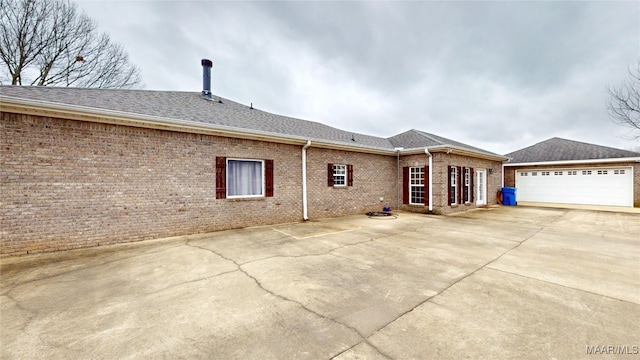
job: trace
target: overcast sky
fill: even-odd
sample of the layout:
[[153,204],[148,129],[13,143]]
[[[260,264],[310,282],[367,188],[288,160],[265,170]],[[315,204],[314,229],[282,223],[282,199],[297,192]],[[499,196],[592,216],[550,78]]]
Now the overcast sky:
[[200,59],[207,58],[213,60],[212,87],[214,94],[270,112],[320,122],[354,132],[386,137],[414,128],[503,154],[555,136],[626,149],[639,148],[640,142],[623,139],[626,129],[612,123],[606,112],[607,88],[619,84],[628,77],[628,68],[635,66],[640,59],[640,2],[476,2],[240,2],[80,1],[78,6],[99,23],[99,28],[125,47],[133,63],[141,68],[146,90],[202,91]]

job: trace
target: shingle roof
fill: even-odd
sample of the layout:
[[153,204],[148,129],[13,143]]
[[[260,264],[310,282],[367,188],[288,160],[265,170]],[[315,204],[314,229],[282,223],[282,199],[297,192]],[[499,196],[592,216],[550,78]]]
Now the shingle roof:
[[388,139],[344,131],[321,123],[272,114],[223,98],[215,97],[216,102],[201,98],[200,93],[192,92],[106,89],[8,86],[0,86],[0,94],[4,96],[17,97],[92,108],[119,111],[127,113],[226,126],[243,129],[256,130],[275,134],[300,136],[310,139],[319,139],[378,148],[393,148]]
[[585,160],[635,157],[640,157],[640,153],[608,147],[555,137],[505,155],[507,157],[512,158],[511,163],[543,162],[550,161]]
[[413,148],[420,148],[432,146],[451,145],[464,149],[495,156],[502,156],[476,147],[475,147],[453,140],[418,130],[413,129],[394,136],[388,139],[396,147],[402,147],[410,149]]
[[397,147],[412,148],[446,144],[459,146],[480,153],[501,156],[496,154],[448,139],[416,130],[412,130],[389,138],[378,137],[341,130],[321,123],[268,113],[227,99],[214,96],[215,101],[203,99],[199,92],[158,91],[55,87],[17,86],[5,85],[0,87],[0,96],[42,101],[66,105],[84,106],[88,108],[122,112],[135,115],[152,116],[168,119],[210,124],[287,136],[294,136],[312,140],[324,140],[354,146],[391,150]]

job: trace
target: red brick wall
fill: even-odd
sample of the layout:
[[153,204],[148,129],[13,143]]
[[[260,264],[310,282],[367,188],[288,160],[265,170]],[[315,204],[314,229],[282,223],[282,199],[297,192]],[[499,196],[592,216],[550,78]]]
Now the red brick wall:
[[576,165],[545,165],[505,167],[505,186],[515,187],[515,171],[523,169],[533,169],[531,170],[540,169],[578,169],[602,167],[614,168],[617,167],[633,167],[634,197],[633,204],[634,202],[634,207],[640,207],[640,163],[630,162],[622,162],[618,163],[599,163]]
[[[297,221],[302,220],[301,146],[238,139],[26,115],[3,113],[0,125],[0,195],[0,256],[62,250],[260,225]],[[307,152],[308,215],[311,219],[379,211],[385,206],[395,209],[398,203],[398,178],[397,157],[316,148],[312,145]],[[274,196],[254,199],[216,199],[215,160],[217,156],[237,158],[274,160]],[[476,207],[472,205],[446,206],[446,165],[494,168],[495,172],[489,176],[488,203],[495,203],[495,189],[500,178],[498,163],[455,155],[436,153],[434,157],[434,208],[442,214]],[[328,187],[328,163],[353,165],[353,187]],[[402,165],[428,162],[426,155],[401,157]],[[406,211],[425,211],[424,207],[404,207]]]
[[[475,201],[477,198],[475,187],[478,178],[474,178],[474,202],[466,204],[450,205],[448,201],[448,166],[472,167],[474,170],[485,169],[494,169],[491,175],[487,170],[487,205],[496,204],[496,193],[501,187],[501,162],[474,158],[455,154],[439,153],[433,153],[432,166],[432,191],[433,209],[434,213],[445,214],[476,208]],[[424,166],[428,165],[428,156],[420,154],[401,157],[401,167],[410,166]],[[410,205],[403,205],[402,209],[407,211],[422,212],[428,212],[428,206]]]
[[[302,218],[301,183],[301,147],[271,143],[51,118],[2,113],[0,160],[1,200],[0,215],[1,255],[20,254],[86,247],[257,225],[296,221]],[[274,159],[275,191],[274,197],[249,200],[215,200],[215,156],[266,159]]]
[[[352,214],[363,214],[370,211],[382,211],[384,206],[389,206],[394,210],[397,202],[397,176],[396,157],[316,148],[312,146],[307,151],[307,181],[309,218],[318,218],[338,216]],[[353,186],[339,187],[328,187],[328,165],[330,164],[353,165]],[[380,196],[385,200],[380,202]]]

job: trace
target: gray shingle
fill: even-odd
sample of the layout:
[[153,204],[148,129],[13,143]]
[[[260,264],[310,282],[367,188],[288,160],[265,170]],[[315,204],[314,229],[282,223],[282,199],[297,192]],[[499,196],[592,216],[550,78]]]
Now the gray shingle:
[[55,103],[81,106],[98,109],[113,110],[133,114],[154,116],[171,119],[219,125],[250,130],[256,130],[274,134],[299,136],[308,139],[326,140],[352,145],[388,149],[393,149],[391,143],[384,138],[349,132],[316,122],[276,115],[222,98],[215,97],[215,101],[203,99],[199,93],[191,92],[101,89],[9,86],[0,86],[0,94],[4,96],[46,101]]
[[555,137],[505,155],[507,157],[512,158],[511,163],[541,162],[552,161],[583,160],[604,159],[634,157],[640,157],[640,153],[603,146],[581,142]]
[[55,87],[15,86],[5,85],[0,87],[1,96],[43,101],[61,104],[108,110],[146,116],[152,116],[175,120],[203,123],[264,132],[276,135],[293,136],[311,140],[321,140],[368,148],[391,150],[399,146],[406,149],[448,144],[485,154],[500,155],[435,135],[416,130],[412,130],[389,138],[385,138],[349,132],[316,122],[268,113],[230,100],[214,96],[214,101],[204,99],[196,92],[102,89]]
[[422,148],[431,146],[450,145],[480,153],[496,156],[502,156],[476,147],[475,147],[453,140],[418,130],[413,129],[394,136],[389,139],[395,147],[403,147],[406,149]]

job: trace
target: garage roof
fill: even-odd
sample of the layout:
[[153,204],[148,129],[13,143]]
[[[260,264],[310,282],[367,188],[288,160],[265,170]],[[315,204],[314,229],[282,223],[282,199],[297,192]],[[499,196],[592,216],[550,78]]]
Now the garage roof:
[[640,153],[587,143],[555,137],[505,155],[505,156],[511,158],[510,163],[527,163],[557,161],[593,160],[604,159],[636,158],[640,157]]

